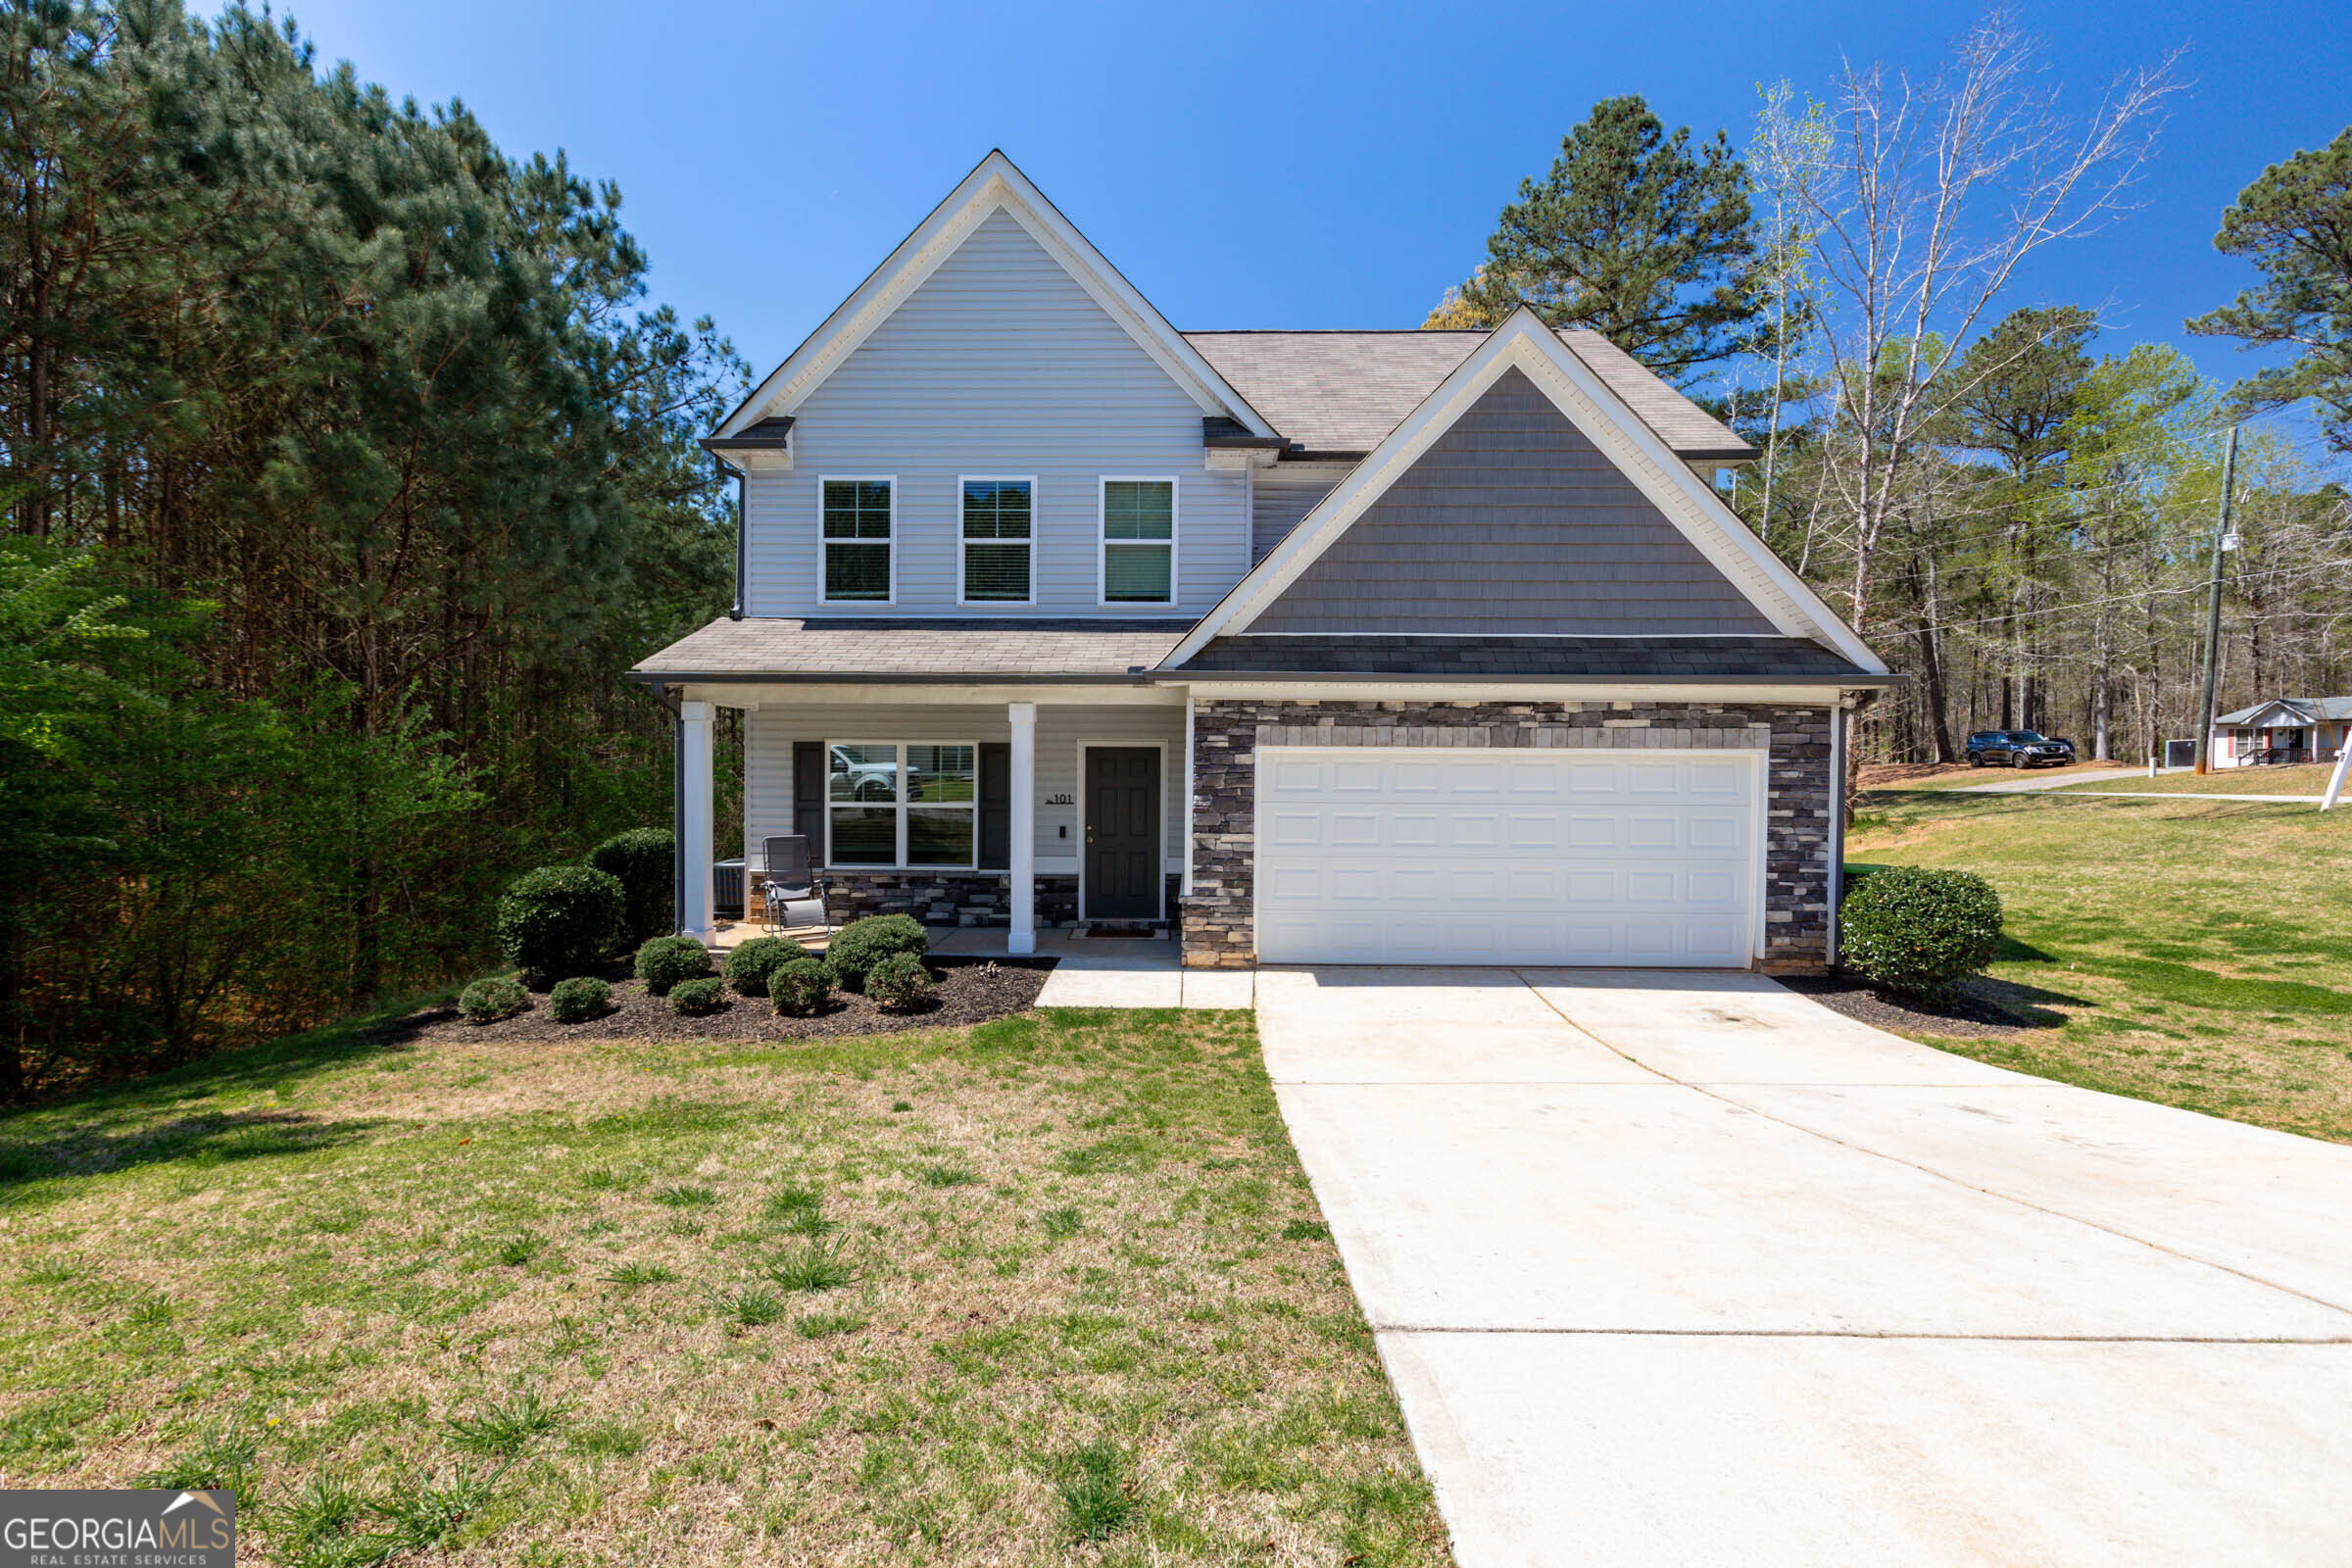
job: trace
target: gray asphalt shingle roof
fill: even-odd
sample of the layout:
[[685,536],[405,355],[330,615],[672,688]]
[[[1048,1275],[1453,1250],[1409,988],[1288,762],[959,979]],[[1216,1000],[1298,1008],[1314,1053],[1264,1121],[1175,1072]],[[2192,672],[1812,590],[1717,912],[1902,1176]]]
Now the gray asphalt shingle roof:
[[1517,637],[1493,639],[1414,636],[1241,636],[1215,637],[1182,668],[1188,673],[1305,675],[1358,675],[1676,679],[1724,678],[1868,679],[1855,664],[1808,640],[1783,637]]
[[[1208,331],[1182,334],[1281,434],[1312,453],[1363,455],[1373,449],[1490,334],[1483,330],[1402,330],[1384,331]],[[1756,455],[1740,437],[1605,338],[1587,329],[1561,329],[1561,340],[1672,449],[1687,459],[1711,457],[1731,462]]]
[[870,617],[828,616],[821,618],[753,618],[716,620],[641,662],[635,673],[677,680],[738,676],[784,679],[888,677],[1086,678],[1129,675],[1154,666],[1193,624],[1182,620],[983,619],[916,621]]
[[2280,702],[2288,703],[2319,720],[2331,721],[2352,720],[2352,695],[2321,698],[2289,698],[2266,700],[2250,707],[2217,717],[2216,724],[2242,724]]

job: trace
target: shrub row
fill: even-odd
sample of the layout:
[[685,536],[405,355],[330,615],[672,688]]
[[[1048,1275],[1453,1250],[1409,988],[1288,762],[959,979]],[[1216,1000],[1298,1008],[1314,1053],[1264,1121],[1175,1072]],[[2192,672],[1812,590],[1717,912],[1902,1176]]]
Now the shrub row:
[[[757,937],[730,952],[716,974],[709,951],[697,939],[658,934],[640,944],[633,970],[649,995],[667,998],[681,1015],[708,1015],[724,1007],[728,989],[747,997],[768,996],[781,1015],[811,1015],[822,1011],[836,989],[863,993],[884,1008],[904,1009],[927,1001],[934,987],[924,961],[929,940],[922,924],[904,914],[857,920],[835,934],[822,959],[784,937]],[[499,930],[510,959],[535,978],[565,973],[550,993],[550,1013],[559,1024],[582,1022],[602,1014],[611,1004],[611,988],[604,981],[572,972],[603,960],[627,902],[617,875],[589,866],[546,867],[518,879],[501,902]],[[488,1023],[525,1009],[529,997],[519,979],[477,981],[461,997],[461,1011],[472,1021]]]
[[674,837],[667,829],[625,831],[595,846],[581,864],[541,867],[518,877],[502,895],[493,921],[506,959],[536,979],[557,980],[576,976],[668,927]]

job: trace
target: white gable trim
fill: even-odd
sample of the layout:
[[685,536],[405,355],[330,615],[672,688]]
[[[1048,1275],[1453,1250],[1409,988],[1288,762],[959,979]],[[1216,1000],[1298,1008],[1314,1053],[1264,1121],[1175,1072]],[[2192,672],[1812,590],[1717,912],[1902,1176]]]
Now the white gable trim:
[[1467,359],[1173,649],[1161,667],[1179,666],[1218,634],[1242,634],[1509,369],[1520,368],[1637,487],[1784,635],[1822,641],[1867,672],[1884,675],[1888,668],[1830,608],[1722,503],[1720,499],[1531,311],[1523,306]]
[[792,414],[987,219],[1002,210],[1014,219],[1206,414],[1232,417],[1261,438],[1278,433],[1000,151],[992,151],[823,323],[722,422],[716,437],[729,437],[762,418]]

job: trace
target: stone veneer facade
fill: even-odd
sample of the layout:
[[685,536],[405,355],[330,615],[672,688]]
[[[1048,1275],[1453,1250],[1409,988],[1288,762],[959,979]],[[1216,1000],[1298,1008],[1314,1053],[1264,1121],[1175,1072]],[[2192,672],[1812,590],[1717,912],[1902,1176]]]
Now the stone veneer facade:
[[[820,873],[826,885],[827,920],[836,925],[872,915],[903,913],[933,925],[984,926],[1009,924],[1010,874],[999,872],[907,872],[827,869]],[[1036,920],[1039,927],[1067,923],[1075,919],[1078,885],[1075,875],[1036,875]]]
[[[1010,874],[999,872],[910,872],[829,869],[820,873],[826,885],[827,920],[836,925],[873,914],[904,913],[932,925],[1008,926]],[[1079,885],[1075,874],[1036,874],[1036,923],[1039,929],[1077,923]],[[1181,876],[1168,875],[1164,905],[1172,923],[1178,910]]]
[[1817,972],[1828,966],[1831,789],[1831,709],[1771,704],[1591,702],[1382,702],[1201,700],[1194,710],[1193,894],[1181,901],[1182,961],[1189,966],[1245,966],[1254,961],[1253,868],[1255,761],[1260,749],[1284,746],[1767,750],[1765,956],[1760,966],[1770,972]]

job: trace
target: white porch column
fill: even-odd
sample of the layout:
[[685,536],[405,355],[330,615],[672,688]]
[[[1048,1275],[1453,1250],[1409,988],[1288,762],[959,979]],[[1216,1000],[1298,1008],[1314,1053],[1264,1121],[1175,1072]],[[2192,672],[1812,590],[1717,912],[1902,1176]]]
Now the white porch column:
[[678,709],[682,735],[681,814],[684,870],[677,926],[680,934],[708,942],[713,932],[712,863],[713,854],[713,704],[686,700]]
[[1036,951],[1035,893],[1035,745],[1036,704],[1029,702],[1008,703],[1009,748],[1010,927],[1006,950],[1013,955],[1030,955]]

